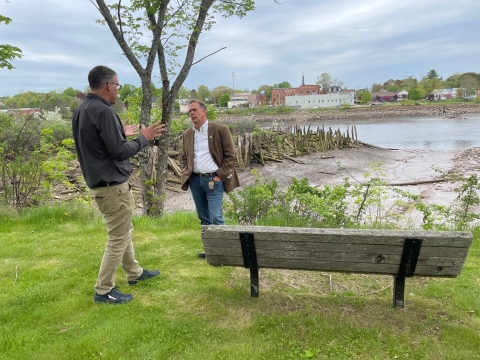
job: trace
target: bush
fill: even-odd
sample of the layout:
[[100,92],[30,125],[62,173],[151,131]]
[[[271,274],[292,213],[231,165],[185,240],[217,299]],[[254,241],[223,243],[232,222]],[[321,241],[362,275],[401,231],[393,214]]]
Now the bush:
[[[71,139],[71,129],[63,119],[58,111],[27,116],[19,114],[0,117],[0,158],[1,162],[0,177],[0,185],[4,192],[4,203],[19,208],[39,204],[50,198],[49,190],[52,183],[59,181],[65,184],[68,183],[65,173],[72,165],[71,161],[75,156],[73,150],[73,143]],[[64,141],[63,136],[70,140]]]
[[298,180],[294,178],[290,186],[284,191],[280,190],[276,180],[265,181],[256,171],[252,172],[256,175],[255,185],[244,187],[229,194],[229,199],[226,203],[226,209],[225,216],[234,223],[253,225],[285,226],[294,227],[326,227],[330,228],[349,227],[390,228],[397,227],[401,217],[397,211],[399,207],[408,208],[419,197],[397,189],[387,188],[381,163],[372,165],[372,172],[364,175],[367,181],[351,186],[346,178],[343,184],[334,186],[326,185],[321,188],[312,187],[306,179]]

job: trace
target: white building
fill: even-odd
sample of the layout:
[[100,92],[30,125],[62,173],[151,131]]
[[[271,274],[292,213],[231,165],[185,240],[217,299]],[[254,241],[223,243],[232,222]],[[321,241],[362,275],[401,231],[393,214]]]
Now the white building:
[[446,89],[435,89],[432,93],[433,97],[437,100],[453,99],[457,98],[457,92],[458,88],[448,88]]
[[354,105],[354,94],[351,92],[334,92],[326,94],[309,95],[297,96],[285,96],[285,105],[290,107],[306,109],[311,108],[330,107],[334,107],[341,106],[345,103],[350,105]]
[[239,107],[245,106],[244,105],[249,103],[248,99],[248,95],[249,97],[250,93],[237,93],[233,95],[232,94],[230,101],[229,101],[227,106],[229,109]]

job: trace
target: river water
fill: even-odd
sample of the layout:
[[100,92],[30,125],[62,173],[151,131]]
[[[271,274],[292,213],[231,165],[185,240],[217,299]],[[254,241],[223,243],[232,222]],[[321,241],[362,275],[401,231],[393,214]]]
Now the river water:
[[342,133],[346,133],[347,127],[351,128],[351,124],[355,124],[357,132],[358,140],[367,143],[384,148],[401,149],[458,150],[465,150],[474,147],[480,147],[480,115],[476,114],[467,114],[455,119],[428,118],[390,119],[370,121],[366,120],[357,122],[328,124],[329,123],[312,123],[310,128],[315,129],[319,126],[332,127],[333,130],[340,129]]

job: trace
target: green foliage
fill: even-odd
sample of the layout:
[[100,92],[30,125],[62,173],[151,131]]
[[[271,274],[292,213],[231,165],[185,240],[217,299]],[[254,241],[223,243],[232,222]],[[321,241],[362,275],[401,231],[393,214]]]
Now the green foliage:
[[476,212],[480,203],[479,193],[480,185],[477,173],[467,176],[450,175],[438,169],[435,169],[450,180],[458,184],[453,190],[458,194],[454,201],[449,206],[437,205],[428,205],[420,203],[415,207],[423,213],[423,228],[426,230],[445,230],[453,228],[457,230],[464,230],[473,228],[474,224],[480,219],[480,213]]
[[266,84],[259,86],[255,93],[259,93],[264,92],[266,96],[267,101],[269,101],[271,99],[271,95],[273,87],[268,85],[264,85]]
[[327,89],[332,85],[333,81],[331,77],[328,73],[322,73],[317,79],[317,80],[316,84],[319,85],[320,88],[323,93],[326,93]]
[[180,117],[172,118],[171,125],[170,124],[171,129],[170,130],[173,137],[177,137],[179,135],[185,130],[193,126],[188,115],[181,115]]
[[274,84],[273,87],[274,88],[292,88],[292,87],[288,81],[283,81],[278,84]]
[[343,109],[346,110],[351,108],[351,105],[348,103],[343,103],[342,106]]
[[196,92],[197,93],[197,97],[199,100],[206,101],[210,98],[210,91],[207,86],[203,85],[199,85]]
[[257,131],[261,131],[256,122],[251,120],[241,120],[239,121],[235,121],[234,123],[228,124],[228,126],[232,135],[243,135],[247,133],[253,133]]
[[414,100],[403,99],[401,102],[401,105],[404,106],[414,106],[418,104],[418,102]]
[[230,100],[230,95],[228,94],[223,94],[219,99],[219,105],[222,107],[227,107],[228,103]]
[[370,92],[366,91],[362,93],[361,103],[363,103],[364,104],[369,102],[372,101],[372,96]]
[[[9,70],[15,69],[10,62],[16,58],[22,58],[22,51],[17,47],[7,44],[0,44],[0,68],[6,68]],[[0,25],[2,22],[7,25],[11,23],[12,21],[10,18],[0,15]]]
[[415,88],[411,90],[408,95],[409,100],[420,100],[422,97],[420,90],[417,88]]
[[211,105],[207,105],[207,117],[209,121],[214,121],[218,118],[219,114],[219,112],[217,108],[215,106]]
[[241,224],[304,227],[327,227],[331,228],[348,227],[391,228],[397,227],[402,218],[397,209],[402,208],[409,208],[418,197],[402,190],[387,187],[382,163],[372,164],[372,172],[365,174],[366,181],[352,186],[346,178],[343,184],[334,186],[325,185],[321,188],[312,187],[306,179],[297,180],[293,178],[290,186],[285,190],[280,190],[278,184],[274,179],[270,181],[264,180],[255,172],[256,176],[255,185],[243,187],[235,192],[229,193],[229,200],[226,204],[226,217],[232,221]]
[[279,189],[277,181],[274,179],[270,181],[262,180],[260,176],[255,170],[251,172],[256,175],[255,186],[249,186],[240,188],[237,192],[233,192],[229,193],[229,202],[225,202],[225,213],[226,217],[231,219],[238,224],[250,224],[261,225],[265,219],[275,216],[277,208],[276,207],[281,200],[283,194]]
[[355,223],[361,226],[366,226],[370,228],[395,228],[401,219],[401,214],[397,211],[399,207],[409,207],[410,203],[418,199],[418,196],[409,193],[396,188],[387,187],[386,175],[383,167],[383,163],[373,163],[371,166],[371,172],[363,174],[366,181],[356,184],[351,191],[351,196],[356,207],[354,215],[355,217]]
[[74,157],[71,135],[71,125],[64,121],[58,112],[46,112],[41,115],[37,114],[29,116],[17,114],[10,116],[0,116],[0,157],[1,163],[0,176],[1,186],[4,191],[4,203],[20,208],[41,203],[51,198],[50,189],[52,184],[61,183],[70,186],[65,172],[71,168]]

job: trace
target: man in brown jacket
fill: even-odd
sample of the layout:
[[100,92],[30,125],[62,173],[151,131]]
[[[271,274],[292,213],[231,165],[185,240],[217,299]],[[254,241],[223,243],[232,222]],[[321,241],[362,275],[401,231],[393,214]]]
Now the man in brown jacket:
[[[183,132],[183,147],[181,161],[182,174],[181,179],[181,187],[185,192],[190,187],[198,216],[202,225],[224,225],[224,221],[222,208],[224,192],[228,193],[240,185],[234,166],[235,162],[235,149],[229,129],[224,125],[207,122],[207,107],[201,100],[190,100],[189,105],[189,113],[194,127]],[[205,258],[205,253],[201,252],[198,257]]]

